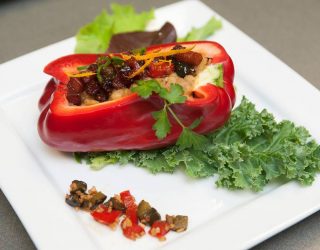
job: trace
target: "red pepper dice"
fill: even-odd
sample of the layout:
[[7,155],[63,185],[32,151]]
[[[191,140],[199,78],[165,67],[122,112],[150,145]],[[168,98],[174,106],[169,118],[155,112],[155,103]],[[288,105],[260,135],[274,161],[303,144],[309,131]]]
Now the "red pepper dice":
[[[170,134],[165,138],[161,140],[157,138],[152,127],[155,122],[152,113],[163,108],[163,103],[159,96],[153,95],[147,99],[143,99],[134,93],[117,100],[103,102],[88,106],[74,106],[69,104],[66,98],[66,87],[69,77],[65,72],[76,71],[77,67],[94,63],[100,55],[86,54],[76,54],[60,58],[48,64],[44,71],[56,79],[49,81],[39,102],[41,112],[38,124],[38,131],[41,138],[46,144],[60,151],[73,152],[105,151],[138,149],[145,150],[164,147],[175,143],[181,132],[181,128],[174,119],[169,118],[172,125]],[[189,97],[184,104],[175,104],[171,107],[184,124],[188,126],[196,119],[203,117],[201,124],[194,130],[198,133],[204,134],[210,132],[223,125],[228,119],[235,101],[235,93],[233,85],[234,71],[232,60],[221,45],[215,42],[208,41],[186,42],[180,44],[187,47],[194,46],[193,51],[201,53],[204,57],[211,58],[211,64],[223,64],[223,87],[218,87],[211,83],[196,88],[194,97]],[[178,43],[153,46],[147,48],[147,52],[163,50],[170,50]],[[164,70],[160,65],[152,65],[151,69],[155,77]]]

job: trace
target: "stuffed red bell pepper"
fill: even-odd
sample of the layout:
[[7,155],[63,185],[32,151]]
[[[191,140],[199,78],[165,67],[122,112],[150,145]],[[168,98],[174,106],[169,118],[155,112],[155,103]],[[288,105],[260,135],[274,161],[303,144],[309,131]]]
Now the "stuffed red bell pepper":
[[193,130],[198,133],[205,134],[223,125],[228,119],[235,100],[235,92],[233,87],[234,69],[232,61],[222,46],[215,42],[205,41],[194,42],[174,43],[148,47],[145,51],[136,51],[124,53],[103,55],[83,54],[71,55],[60,58],[50,63],[45,67],[44,72],[54,77],[48,84],[39,102],[41,113],[38,124],[39,135],[46,144],[61,151],[79,152],[141,149],[141,150],[158,148],[173,144],[177,141],[182,129],[176,119],[169,114],[171,129],[167,136],[161,139],[157,137],[153,128],[155,122],[154,112],[161,110],[165,104],[162,98],[157,94],[153,94],[145,100],[131,90],[140,81],[156,80],[162,87],[170,89],[171,83],[175,83],[182,86],[185,102],[172,105],[172,110],[184,126],[189,126],[197,119],[202,118],[200,124]]

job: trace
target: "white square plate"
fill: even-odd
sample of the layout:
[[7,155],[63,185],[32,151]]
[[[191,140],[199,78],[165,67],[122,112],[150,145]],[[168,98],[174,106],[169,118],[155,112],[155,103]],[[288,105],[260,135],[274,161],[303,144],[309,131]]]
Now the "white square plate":
[[[215,188],[214,178],[195,180],[189,178],[182,173],[153,175],[145,170],[131,166],[119,167],[109,167],[97,172],[90,170],[87,166],[76,163],[69,154],[60,153],[47,147],[41,142],[37,133],[37,121],[39,114],[37,107],[37,101],[49,77],[42,73],[42,68],[50,61],[63,55],[72,53],[75,43],[74,38],[70,38],[0,65],[0,150],[1,154],[0,177],[1,188],[9,200],[37,247],[41,249],[183,249],[234,249],[248,248],[278,232],[316,211],[320,208],[320,181],[318,177],[311,187],[302,187],[292,182],[278,186],[270,185],[262,192],[231,191]],[[223,24],[223,29],[211,38],[221,43],[234,60],[236,72],[235,82],[239,101],[243,93],[260,108],[265,108],[274,113],[278,120],[286,118],[306,127],[318,142],[320,141],[320,92],[286,65],[221,17]],[[146,199],[163,214],[187,214],[190,220],[188,231],[180,234],[170,233],[164,243],[147,236],[134,242],[123,237],[119,229],[115,233],[106,227],[95,222],[87,213],[77,212],[65,204],[64,195],[68,190],[69,185],[73,179],[81,179],[110,195],[129,189],[138,200]],[[166,21],[172,21],[181,37],[194,26],[203,25],[212,15],[220,16],[199,1],[184,1],[156,10],[156,19],[150,23],[149,30],[158,28]]]

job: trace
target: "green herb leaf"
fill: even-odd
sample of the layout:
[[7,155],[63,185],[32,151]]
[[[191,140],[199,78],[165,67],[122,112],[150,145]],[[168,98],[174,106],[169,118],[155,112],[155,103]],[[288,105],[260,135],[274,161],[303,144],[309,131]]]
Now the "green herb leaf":
[[124,63],[124,60],[122,58],[115,56],[111,58],[112,64],[116,65],[120,65]]
[[157,121],[155,123],[153,126],[153,130],[155,130],[156,134],[156,135],[159,139],[163,139],[164,138],[169,134],[171,130],[171,126],[168,116],[166,108],[164,106],[164,109],[152,113],[153,118]]
[[97,78],[100,84],[104,83],[103,82],[103,78],[101,74],[101,70],[102,70],[106,67],[110,65],[111,61],[109,57],[108,56],[108,60],[106,60],[105,64],[102,64],[98,66],[97,73]]
[[[170,132],[171,127],[167,112],[168,110],[173,117],[183,129],[183,131],[180,139],[178,140],[177,145],[181,146],[181,148],[185,148],[189,147],[200,148],[199,145],[204,141],[205,137],[194,132],[186,128],[170,107],[171,104],[180,103],[184,103],[187,97],[183,96],[184,91],[181,85],[171,83],[169,90],[163,87],[155,80],[139,80],[136,86],[131,87],[131,91],[136,93],[143,98],[149,98],[152,93],[158,93],[160,97],[165,100],[165,104],[163,109],[152,114],[156,122],[153,127],[156,133],[156,136],[160,139],[165,138]],[[191,126],[191,128],[198,126],[201,120],[197,119]],[[199,141],[199,143],[196,142]]]
[[146,47],[141,48],[135,49],[131,51],[134,55],[144,55],[146,52]]
[[194,129],[199,126],[203,119],[203,117],[201,117],[197,119],[193,121],[193,122],[189,127],[189,129],[193,130]]
[[155,93],[159,93],[161,89],[161,87],[159,83],[155,80],[141,80],[137,81],[136,85],[131,87],[131,91],[136,93],[140,96],[145,99],[149,98],[153,92]]
[[161,97],[166,100],[171,104],[178,103],[184,103],[186,100],[186,96],[183,96],[184,91],[181,85],[172,83],[170,84],[170,88],[169,90],[165,88],[161,88],[159,93],[160,97]]
[[197,150],[200,150],[205,148],[205,147],[208,143],[208,139],[203,135],[196,133],[190,129],[188,128],[183,128],[183,129],[176,143],[181,149],[191,148],[191,147]]
[[99,56],[97,60],[96,59],[96,63],[99,65],[103,65],[102,64],[106,66],[108,66],[111,62],[111,60],[109,56]]
[[180,41],[194,41],[206,39],[208,37],[214,34],[217,30],[221,29],[222,25],[222,22],[214,17],[212,17],[204,26],[197,28],[192,28],[192,30],[183,38],[177,39]]
[[80,71],[87,70],[89,66],[87,65],[83,66],[81,66],[77,67],[77,70]]

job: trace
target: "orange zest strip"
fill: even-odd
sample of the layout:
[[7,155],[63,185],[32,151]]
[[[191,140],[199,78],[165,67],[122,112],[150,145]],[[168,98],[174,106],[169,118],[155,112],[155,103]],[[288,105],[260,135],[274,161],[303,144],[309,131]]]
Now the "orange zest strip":
[[167,63],[171,64],[172,62],[172,60],[161,60],[163,59],[160,60],[156,62],[154,62],[154,65],[159,65],[163,63]]
[[172,61],[173,60],[168,60],[160,59],[159,62],[164,62],[171,63]]
[[66,72],[65,71],[66,75],[68,75],[70,77],[76,78],[89,76],[94,75],[97,73],[91,72],[86,72],[74,74]]
[[164,57],[177,54],[184,53],[191,51],[195,46],[195,45],[188,48],[176,50],[170,50],[161,52],[154,52],[148,53],[144,55],[129,55],[131,56],[126,55],[122,55],[125,60],[127,60],[133,57],[137,60],[145,60],[152,59],[158,57]]
[[129,79],[134,77],[142,72],[143,72],[144,69],[151,63],[153,59],[151,58],[146,60],[144,65],[140,67],[137,71],[134,72],[128,77]]

